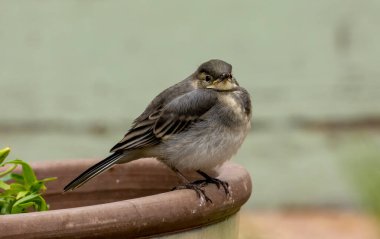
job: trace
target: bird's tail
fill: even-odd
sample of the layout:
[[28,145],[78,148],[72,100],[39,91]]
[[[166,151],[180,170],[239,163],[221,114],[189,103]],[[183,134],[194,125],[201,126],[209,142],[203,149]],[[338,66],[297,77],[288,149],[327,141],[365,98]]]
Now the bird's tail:
[[98,163],[92,166],[85,171],[72,181],[64,187],[64,192],[78,188],[91,179],[96,176],[105,171],[115,164],[123,155],[123,153],[119,152],[115,152],[115,153],[104,159]]

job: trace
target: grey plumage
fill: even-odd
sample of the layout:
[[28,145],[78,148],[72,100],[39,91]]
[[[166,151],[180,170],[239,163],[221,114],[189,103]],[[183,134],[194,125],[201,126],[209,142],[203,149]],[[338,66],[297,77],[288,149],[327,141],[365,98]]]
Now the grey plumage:
[[232,75],[232,65],[220,60],[211,60],[202,64],[191,76],[167,89],[154,98],[145,110],[133,123],[129,131],[125,134],[124,138],[111,149],[112,155],[87,170],[66,186],[63,191],[71,190],[80,186],[95,176],[108,169],[114,164],[127,162],[144,157],[155,157],[177,172],[184,169],[202,170],[214,168],[232,157],[240,147],[250,127],[251,111],[251,103],[249,94],[244,88],[240,87],[236,80]]

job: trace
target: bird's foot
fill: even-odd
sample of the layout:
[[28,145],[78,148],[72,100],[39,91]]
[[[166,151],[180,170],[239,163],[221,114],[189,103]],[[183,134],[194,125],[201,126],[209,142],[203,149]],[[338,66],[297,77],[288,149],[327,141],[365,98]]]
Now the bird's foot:
[[206,194],[204,190],[204,189],[200,188],[202,187],[202,184],[198,184],[194,182],[192,183],[187,183],[182,185],[176,186],[176,187],[172,189],[172,191],[174,190],[189,189],[194,190],[197,194],[198,198],[202,201],[200,202],[204,202],[204,201],[212,203],[212,201]]
[[195,181],[194,184],[197,184],[201,186],[202,187],[208,184],[214,184],[216,185],[219,190],[221,186],[223,187],[224,191],[227,196],[230,195],[229,186],[228,182],[226,182],[216,178],[214,178],[208,175],[202,171],[198,170],[197,172],[205,178],[205,179]]

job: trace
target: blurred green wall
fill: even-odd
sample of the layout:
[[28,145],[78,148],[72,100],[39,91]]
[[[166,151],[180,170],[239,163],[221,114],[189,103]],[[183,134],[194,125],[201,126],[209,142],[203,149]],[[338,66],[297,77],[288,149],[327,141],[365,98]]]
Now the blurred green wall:
[[249,168],[254,181],[254,194],[248,206],[255,207],[293,206],[297,205],[356,206],[356,195],[341,169],[341,149],[350,150],[357,140],[363,138],[379,146],[380,98],[379,42],[380,2],[368,0],[280,1],[64,1],[4,1],[0,2],[0,146],[11,146],[15,156],[28,160],[59,160],[106,156],[108,151],[124,134],[131,122],[151,99],[163,89],[188,76],[204,61],[213,58],[223,59],[233,64],[235,76],[252,94],[254,106],[254,128],[235,160]]

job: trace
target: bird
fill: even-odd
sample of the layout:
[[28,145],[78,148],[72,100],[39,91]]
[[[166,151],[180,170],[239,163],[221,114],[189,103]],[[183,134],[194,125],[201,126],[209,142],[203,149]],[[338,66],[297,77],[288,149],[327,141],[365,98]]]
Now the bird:
[[[221,185],[228,196],[229,192],[229,183],[208,175],[204,171],[217,168],[237,153],[251,127],[251,120],[252,112],[250,95],[246,89],[241,87],[232,73],[232,65],[222,60],[213,59],[201,64],[190,76],[166,89],[156,96],[141,114],[133,122],[131,127],[120,141],[111,148],[109,156],[89,168],[64,187],[64,192],[70,191],[80,187],[91,179],[117,164],[127,163],[142,158],[153,157],[165,164],[184,182],[173,189],[193,189],[200,199],[212,202],[203,189],[206,184],[214,184],[220,189]],[[203,179],[192,182],[181,172],[192,170],[197,172]]]

